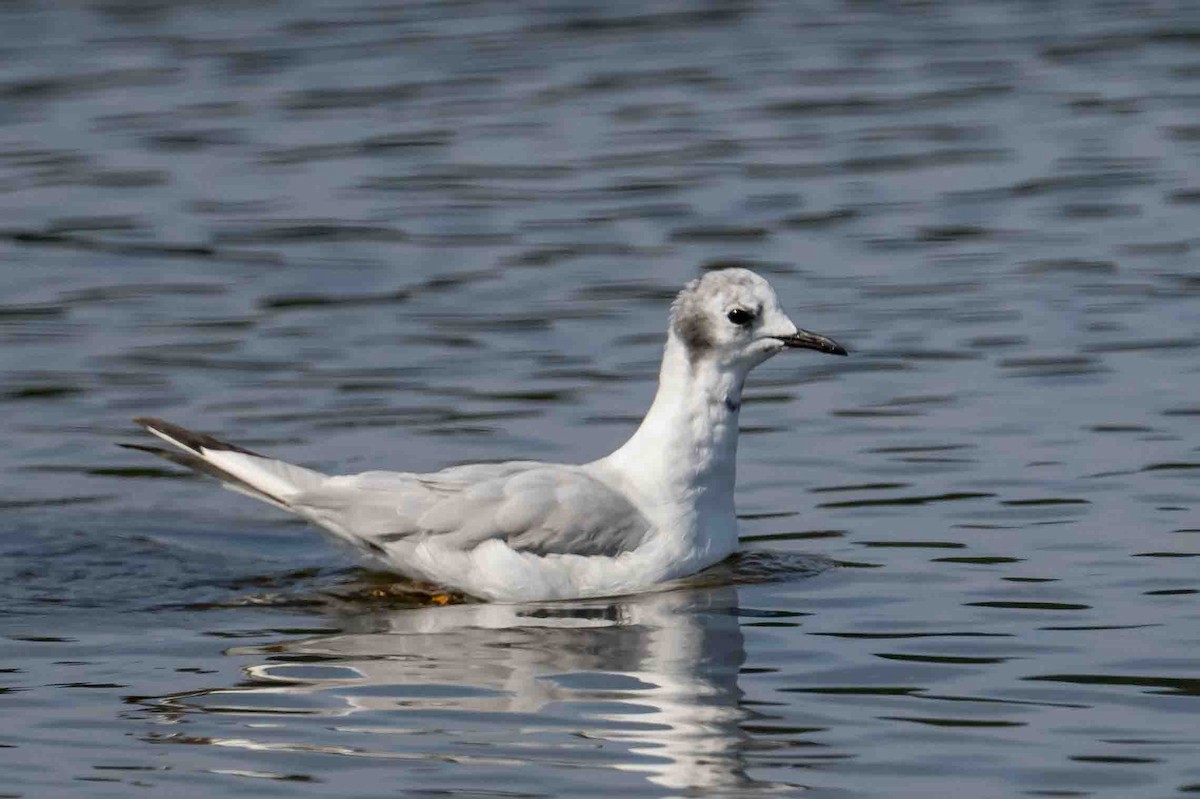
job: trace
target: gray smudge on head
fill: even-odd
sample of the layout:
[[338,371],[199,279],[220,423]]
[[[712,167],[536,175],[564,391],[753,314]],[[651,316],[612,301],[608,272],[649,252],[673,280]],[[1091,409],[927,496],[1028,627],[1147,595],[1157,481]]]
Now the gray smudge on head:
[[762,279],[748,270],[732,268],[710,272],[686,284],[672,304],[671,317],[671,328],[686,348],[690,360],[694,361],[715,346],[716,340],[713,325],[720,321],[713,316],[711,297],[728,293],[730,302],[735,297],[739,289]]
[[678,295],[672,306],[671,325],[676,335],[684,345],[693,360],[713,346],[714,342],[711,324],[697,298],[698,279],[689,283]]

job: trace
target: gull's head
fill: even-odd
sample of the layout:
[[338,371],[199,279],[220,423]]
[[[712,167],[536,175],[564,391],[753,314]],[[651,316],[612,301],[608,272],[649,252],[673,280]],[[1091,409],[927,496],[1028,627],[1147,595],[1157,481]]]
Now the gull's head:
[[708,359],[722,367],[747,371],[785,349],[812,349],[831,354],[846,355],[846,350],[832,339],[798,328],[781,308],[774,290],[766,280],[752,271],[740,268],[729,268],[710,272],[687,284],[677,297],[672,307],[671,334],[683,345],[692,363]]

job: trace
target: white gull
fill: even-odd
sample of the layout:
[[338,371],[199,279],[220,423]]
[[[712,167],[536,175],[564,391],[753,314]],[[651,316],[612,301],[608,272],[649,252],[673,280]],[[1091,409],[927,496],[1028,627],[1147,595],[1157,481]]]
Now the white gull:
[[132,445],[217,478],[228,488],[302,516],[357,549],[372,565],[493,601],[512,602],[631,594],[706,568],[735,552],[738,540],[734,498],[739,411],[744,380],[753,368],[783,350],[805,348],[844,356],[847,351],[831,339],[798,328],[782,310],[767,280],[746,269],[715,270],[687,284],[675,299],[654,402],[633,437],[609,456],[581,465],[520,461],[459,466],[424,474],[378,471],[335,477],[261,455],[152,417],[135,420],[177,450]]

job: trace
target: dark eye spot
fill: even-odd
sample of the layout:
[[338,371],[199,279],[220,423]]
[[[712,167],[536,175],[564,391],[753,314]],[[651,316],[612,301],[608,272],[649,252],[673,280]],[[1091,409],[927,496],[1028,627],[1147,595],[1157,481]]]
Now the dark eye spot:
[[728,320],[732,323],[739,326],[744,326],[749,324],[755,319],[755,314],[748,310],[740,308],[736,308],[729,311],[727,315]]

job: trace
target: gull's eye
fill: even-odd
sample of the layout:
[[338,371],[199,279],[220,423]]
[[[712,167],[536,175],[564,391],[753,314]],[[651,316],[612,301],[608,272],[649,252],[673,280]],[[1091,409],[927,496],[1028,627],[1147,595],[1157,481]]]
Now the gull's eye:
[[740,308],[736,308],[729,311],[727,315],[728,320],[732,323],[739,326],[745,326],[751,323],[755,319],[755,314],[748,310]]

